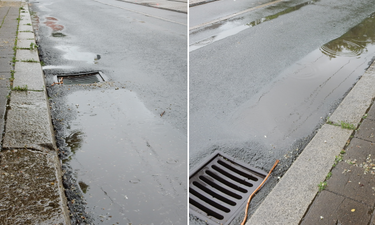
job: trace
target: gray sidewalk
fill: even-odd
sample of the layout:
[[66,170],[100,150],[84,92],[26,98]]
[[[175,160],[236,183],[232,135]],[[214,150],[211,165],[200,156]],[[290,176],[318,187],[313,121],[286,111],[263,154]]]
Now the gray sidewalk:
[[61,180],[61,166],[57,154],[50,114],[45,89],[44,78],[35,44],[35,40],[28,5],[22,1],[0,1],[0,61],[0,129],[4,130],[0,155],[0,224],[70,224],[69,216],[66,205],[67,205]]
[[0,19],[1,23],[0,28],[0,130],[3,134],[4,126],[4,117],[6,106],[7,100],[6,95],[7,97],[10,91],[10,86],[11,70],[13,70],[12,61],[14,56],[14,52],[13,48],[15,43],[16,34],[18,22],[17,20],[19,13],[20,2],[4,2],[0,1]]
[[325,181],[321,183],[321,191],[314,200],[300,224],[302,225],[325,224],[339,224],[344,225],[351,224],[362,225],[375,224],[375,216],[374,212],[375,200],[375,105],[373,104],[368,113],[363,116],[365,118],[360,125],[358,129],[353,132],[354,137],[347,142],[347,146],[338,157],[335,166],[327,176]]

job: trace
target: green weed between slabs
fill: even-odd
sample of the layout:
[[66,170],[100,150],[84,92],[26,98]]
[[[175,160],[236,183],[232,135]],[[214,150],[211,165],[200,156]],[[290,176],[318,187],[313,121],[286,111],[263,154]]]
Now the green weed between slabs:
[[355,130],[356,128],[357,127],[353,124],[347,123],[343,121],[341,121],[340,124],[343,129]]
[[320,192],[326,188],[327,184],[326,182],[320,182],[319,186],[318,184],[319,189],[319,193]]
[[335,161],[332,167],[334,167],[340,162],[343,160],[343,156],[340,154],[337,156],[335,156]]
[[26,85],[22,87],[18,86],[15,87],[11,89],[13,90],[16,91],[28,91],[28,86]]
[[338,126],[339,126],[344,129],[352,130],[356,130],[356,126],[353,124],[342,121],[341,120],[339,124],[335,123],[334,122],[329,120],[328,118],[326,123],[331,125]]
[[21,60],[21,62],[25,62],[34,63],[38,63],[40,62],[32,59],[27,59],[25,60]]
[[45,63],[42,61],[40,61],[41,66],[45,66]]
[[332,174],[333,173],[329,172],[326,177],[326,180],[330,179],[332,175]]
[[34,50],[38,48],[38,47],[39,46],[34,43],[30,43],[30,50]]

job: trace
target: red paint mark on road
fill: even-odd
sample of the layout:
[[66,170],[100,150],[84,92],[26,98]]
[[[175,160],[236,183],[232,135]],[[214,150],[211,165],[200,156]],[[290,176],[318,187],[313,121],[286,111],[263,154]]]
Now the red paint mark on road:
[[58,21],[56,18],[52,17],[46,17],[47,20],[53,20]]
[[43,23],[47,26],[53,29],[53,31],[60,31],[64,29],[64,26],[62,25],[56,24],[57,20],[58,21],[56,18],[52,17],[46,17],[46,19],[47,21]]

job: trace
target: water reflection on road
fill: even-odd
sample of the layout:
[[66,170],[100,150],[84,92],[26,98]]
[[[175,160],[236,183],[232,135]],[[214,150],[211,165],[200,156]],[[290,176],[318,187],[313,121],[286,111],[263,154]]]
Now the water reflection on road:
[[[272,149],[280,147],[284,148],[300,138],[308,136],[317,125],[317,121],[325,121],[327,115],[321,112],[328,112],[339,98],[344,95],[361,76],[372,60],[375,52],[375,32],[373,28],[375,23],[375,12],[359,24],[351,29],[340,37],[329,42],[309,54],[281,73],[271,84],[267,86],[254,97],[249,100],[234,111],[228,120],[229,127],[244,138],[249,137],[261,139]],[[286,142],[283,146],[279,146]]]
[[106,224],[165,224],[186,224],[186,164],[186,137],[161,119],[150,112],[137,97],[135,93],[125,89],[75,91],[67,96],[68,107],[75,110],[77,114],[76,119],[69,122],[66,137],[66,142],[71,149],[73,153],[67,163],[74,169],[76,178],[79,183],[87,202],[87,209],[95,215],[95,223],[102,222]]

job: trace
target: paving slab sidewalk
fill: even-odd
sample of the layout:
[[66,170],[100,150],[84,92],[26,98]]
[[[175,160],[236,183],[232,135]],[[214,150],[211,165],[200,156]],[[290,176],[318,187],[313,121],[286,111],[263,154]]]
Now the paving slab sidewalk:
[[28,6],[23,0],[0,1],[0,49],[0,128],[3,132],[0,156],[0,224],[70,224],[69,214],[61,180],[61,166],[57,155],[53,129],[45,90],[44,77],[39,60],[37,50],[30,47],[30,43],[35,43]]
[[373,103],[368,113],[363,116],[365,118],[362,122],[359,127],[354,133],[353,138],[347,142],[347,146],[339,157],[337,165],[332,170],[322,185],[326,188],[317,195],[301,221],[300,225],[327,224],[338,224],[345,225],[349,224],[362,225],[375,224],[375,215],[374,211],[375,201],[375,106]]
[[[375,224],[375,215],[374,211],[375,203],[375,108],[374,104],[375,94],[375,63],[373,63],[344,99],[329,119],[317,132],[315,136],[265,199],[247,222],[246,225],[272,225],[276,224],[295,225],[312,225],[321,224],[344,225],[352,224],[361,225]],[[347,129],[350,125],[354,129]]]

